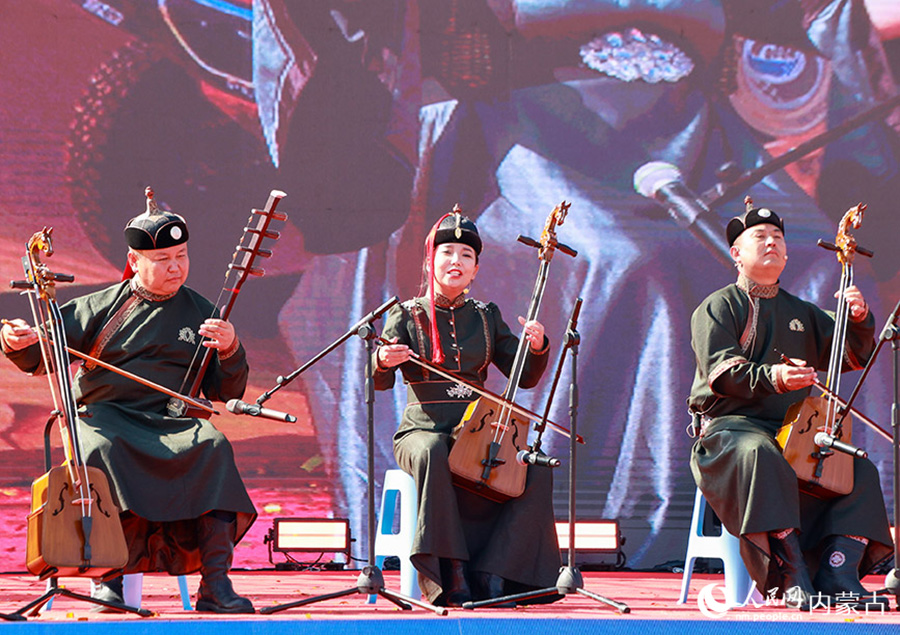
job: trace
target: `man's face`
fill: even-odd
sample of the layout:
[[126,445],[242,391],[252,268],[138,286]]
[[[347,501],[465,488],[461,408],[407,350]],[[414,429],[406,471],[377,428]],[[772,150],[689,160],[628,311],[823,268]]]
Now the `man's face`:
[[170,295],[176,292],[186,281],[189,270],[189,260],[187,242],[172,247],[150,250],[130,250],[128,254],[128,262],[140,284],[151,293],[159,295]]
[[777,226],[766,223],[762,223],[751,227],[741,233],[735,241],[731,249],[731,254],[740,271],[755,282],[762,284],[774,284],[780,276],[785,266],[787,258],[787,251],[783,233]]

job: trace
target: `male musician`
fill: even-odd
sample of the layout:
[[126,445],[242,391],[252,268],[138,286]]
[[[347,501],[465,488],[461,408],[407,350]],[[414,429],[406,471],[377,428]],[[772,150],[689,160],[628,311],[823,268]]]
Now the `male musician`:
[[[88,362],[80,366],[73,381],[85,462],[105,470],[117,500],[130,553],[125,573],[163,571],[176,575],[202,571],[196,610],[223,613],[253,613],[251,601],[235,593],[228,576],[235,546],[257,516],[234,462],[232,449],[226,438],[206,419],[185,416],[167,396],[140,383]],[[200,344],[215,351],[203,378],[202,391],[210,400],[240,399],[245,389],[249,370],[244,350],[230,322],[219,319],[216,307],[184,284],[189,270],[188,229],[182,216],[157,208],[148,189],[148,211],[130,220],[124,231],[128,247],[126,281],[77,299],[61,307],[69,347],[176,391],[184,392],[195,378],[189,367]],[[25,372],[42,372],[36,333],[21,319],[5,323],[0,334],[4,354]],[[123,604],[121,576],[96,586],[94,597]]]
[[[754,208],[728,222],[726,235],[738,274],[738,281],[709,295],[692,315],[691,332],[697,367],[688,405],[701,424],[692,452],[691,466],[696,483],[728,531],[741,537],[741,555],[759,590],[781,589],[788,605],[805,609],[816,592],[826,595],[851,594],[863,603],[887,599],[873,599],[858,578],[891,554],[892,544],[877,468],[867,459],[854,459],[854,487],[850,494],[828,499],[815,498],[798,490],[796,473],[784,458],[774,438],[790,405],[803,399],[816,379],[816,370],[827,367],[835,321],[833,316],[779,288],[779,278],[787,262],[783,220],[767,208]],[[860,369],[874,350],[874,320],[860,291],[852,285],[843,293],[850,313],[844,370]],[[781,363],[780,351],[792,359],[792,363]]]

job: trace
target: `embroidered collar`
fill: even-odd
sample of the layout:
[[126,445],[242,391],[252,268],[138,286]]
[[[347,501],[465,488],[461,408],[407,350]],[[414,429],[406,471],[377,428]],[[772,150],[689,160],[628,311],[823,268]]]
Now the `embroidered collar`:
[[755,282],[741,272],[736,283],[737,287],[743,290],[751,297],[756,297],[766,299],[774,298],[779,293],[779,282],[771,285],[762,285]]
[[176,291],[170,294],[164,295],[155,294],[147,290],[138,283],[137,279],[133,277],[130,281],[130,287],[133,293],[138,297],[144,300],[158,302],[167,300],[173,297],[178,292]]
[[437,292],[435,292],[435,303],[436,307],[448,309],[457,309],[463,306],[466,301],[466,294],[462,293],[452,300]]

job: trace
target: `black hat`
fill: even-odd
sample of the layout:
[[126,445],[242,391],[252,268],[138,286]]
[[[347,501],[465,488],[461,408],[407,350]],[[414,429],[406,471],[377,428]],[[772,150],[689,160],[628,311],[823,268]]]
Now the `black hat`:
[[462,215],[458,205],[455,205],[452,212],[444,216],[433,228],[434,236],[433,247],[446,243],[460,243],[465,244],[473,248],[478,256],[482,251],[482,242],[475,224],[468,218]]
[[742,215],[731,219],[726,228],[726,235],[729,246],[732,246],[735,241],[742,232],[753,226],[766,223],[776,226],[784,233],[784,225],[782,219],[773,211],[764,207],[760,207],[756,208],[752,207],[752,201],[749,196],[744,199],[747,206],[747,211]]
[[172,212],[160,210],[155,201],[152,187],[146,187],[145,192],[147,199],[147,207],[145,212],[131,219],[125,227],[124,232],[127,245],[135,250],[155,250],[179,245],[188,241],[189,236],[187,227],[183,217]]

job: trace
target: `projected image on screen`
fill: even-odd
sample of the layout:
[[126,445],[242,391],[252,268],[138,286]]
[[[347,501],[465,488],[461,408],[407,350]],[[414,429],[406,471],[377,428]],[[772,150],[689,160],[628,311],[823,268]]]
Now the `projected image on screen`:
[[[288,193],[278,209],[288,214],[263,277],[247,280],[231,315],[252,365],[248,403],[331,344],[363,316],[396,294],[403,300],[418,294],[425,234],[436,219],[457,205],[476,222],[485,244],[472,297],[497,303],[510,324],[526,312],[539,265],[535,251],[516,240],[520,234],[538,239],[548,214],[563,200],[572,205],[557,238],[579,254],[554,258],[541,308],[554,362],[575,300],[581,296],[578,427],[587,444],[578,448],[578,516],[618,521],[630,567],[654,567],[682,557],[693,498],[685,401],[694,371],[688,319],[703,297],[736,277],[718,229],[743,211],[745,194],[784,218],[791,259],[781,285],[830,309],[841,272],[835,257],[815,244],[833,238],[838,220],[853,204],[868,203],[867,217],[855,237],[876,256],[858,263],[857,281],[881,321],[900,296],[894,214],[900,186],[900,110],[877,106],[897,97],[894,77],[900,66],[900,10],[878,2],[793,3],[708,0],[639,1],[487,0],[36,0],[11,7],[0,25],[5,62],[0,84],[0,210],[3,278],[19,279],[25,240],[44,225],[55,226],[54,269],[77,276],[60,294],[62,300],[115,284],[125,263],[124,224],[143,209],[143,188],[152,185],[161,204],[186,217],[191,229],[191,287],[215,300],[251,209],[263,206],[272,188]],[[276,393],[266,405],[299,418],[295,425],[225,412],[212,420],[229,438],[260,517],[238,549],[235,566],[268,566],[264,537],[276,517],[349,518],[354,558],[366,556],[366,415],[363,341],[353,337]],[[43,472],[43,430],[50,404],[45,381],[20,374],[7,361],[0,365],[0,483],[5,494],[1,560],[9,570],[22,566],[29,483]],[[405,386],[375,397],[375,474],[395,466],[391,440],[406,402]],[[696,208],[675,203],[635,176],[651,162],[669,163],[681,186],[709,208],[706,234],[692,223]],[[549,372],[536,389],[520,392],[521,404],[567,426],[570,368],[552,396]],[[889,421],[890,373],[887,367],[869,378],[859,405],[874,420]],[[853,434],[879,466],[889,496],[890,447],[863,427]],[[0,315],[29,318],[27,302],[10,289],[0,294]],[[566,462],[569,439],[548,429],[542,449]],[[567,487],[564,470],[555,473],[556,516],[565,519]],[[775,161],[805,143],[809,151],[769,170]],[[490,387],[503,390],[503,376],[494,371]]]

